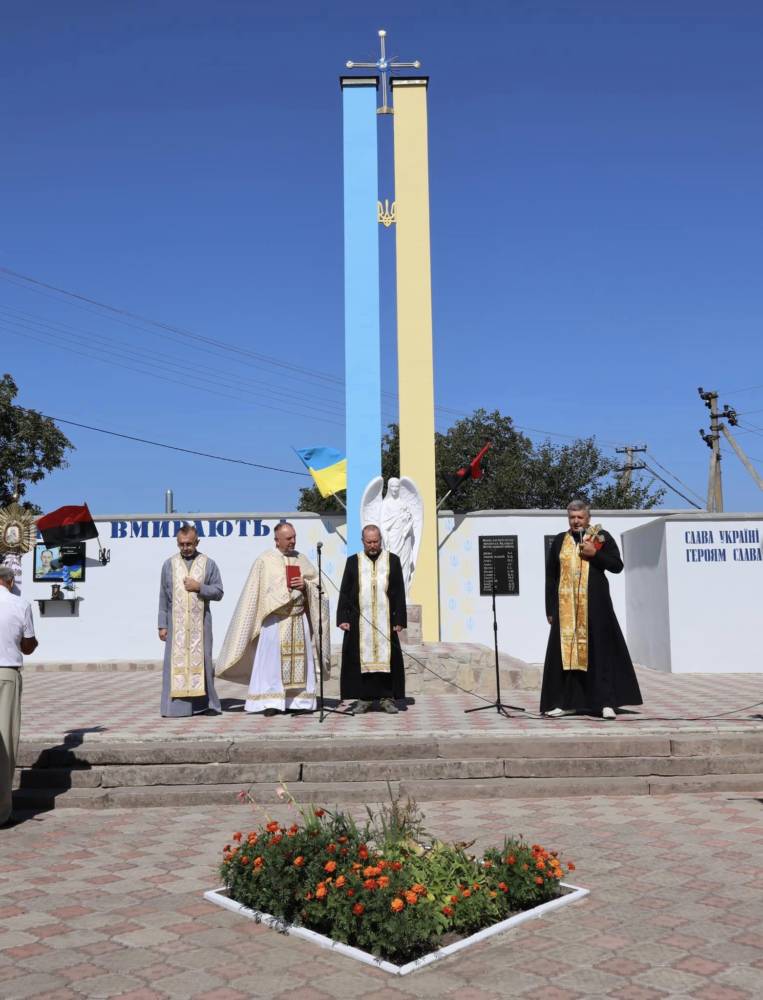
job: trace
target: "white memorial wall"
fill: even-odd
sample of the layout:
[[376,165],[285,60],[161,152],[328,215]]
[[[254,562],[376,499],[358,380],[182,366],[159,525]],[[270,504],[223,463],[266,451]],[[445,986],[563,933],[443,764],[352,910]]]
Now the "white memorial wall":
[[[219,564],[226,596],[213,606],[214,650],[218,651],[253,559],[273,546],[273,528],[282,518],[294,522],[298,546],[315,564],[317,541],[322,541],[325,584],[333,615],[345,560],[344,525],[341,518],[308,514],[220,514],[96,516],[101,543],[112,555],[107,566],[99,563],[97,541],[87,541],[86,580],[76,586],[77,606],[72,616],[69,603],[46,603],[43,616],[37,600],[50,598],[50,583],[33,581],[31,553],[23,559],[23,595],[32,601],[40,646],[29,662],[84,662],[157,660],[164,653],[155,627],[161,563],[176,551],[174,533],[183,521],[196,523],[202,536],[199,548]],[[744,564],[734,559],[732,542],[721,544],[719,530],[763,530],[763,515],[740,515],[726,522],[723,515],[688,515],[670,512],[616,511],[594,513],[594,520],[611,532],[626,555],[626,573],[609,577],[614,606],[636,661],[663,670],[763,670],[758,653],[748,652],[760,597],[762,562],[750,556]],[[496,596],[499,649],[528,662],[543,661],[548,634],[544,604],[545,538],[567,528],[564,511],[483,511],[465,515],[441,514],[439,520],[440,550],[441,639],[446,642],[476,642],[493,645],[491,595],[480,593],[480,544],[507,547],[516,553],[514,594]],[[685,541],[686,530],[712,531],[713,545],[688,545]],[[728,558],[686,555],[728,547]],[[339,647],[342,633],[332,627],[331,646]]]

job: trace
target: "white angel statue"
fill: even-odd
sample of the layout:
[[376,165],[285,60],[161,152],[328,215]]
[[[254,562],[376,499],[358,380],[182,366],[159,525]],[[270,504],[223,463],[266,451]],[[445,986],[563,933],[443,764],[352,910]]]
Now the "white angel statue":
[[388,480],[386,497],[382,498],[383,478],[379,476],[370,481],[363,494],[360,507],[361,525],[375,524],[380,528],[384,547],[399,557],[401,563],[406,592],[408,592],[415,572],[423,525],[423,502],[415,484],[409,477],[392,478]]

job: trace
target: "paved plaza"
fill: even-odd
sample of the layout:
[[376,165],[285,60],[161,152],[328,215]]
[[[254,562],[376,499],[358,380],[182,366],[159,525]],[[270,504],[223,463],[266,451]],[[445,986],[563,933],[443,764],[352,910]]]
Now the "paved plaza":
[[216,682],[225,710],[222,716],[187,719],[162,719],[159,714],[161,672],[154,670],[120,670],[89,672],[25,670],[22,733],[23,742],[61,742],[72,730],[82,731],[86,740],[113,740],[249,738],[266,735],[270,738],[332,736],[338,738],[461,734],[459,735],[593,733],[612,733],[690,730],[750,731],[763,728],[763,674],[662,674],[645,668],[637,671],[645,705],[621,714],[615,723],[583,716],[553,720],[537,717],[539,694],[534,691],[503,691],[504,700],[527,709],[508,720],[489,710],[465,715],[463,710],[484,704],[484,700],[455,690],[452,694],[421,694],[396,717],[377,712],[358,717],[329,715],[321,725],[316,714],[267,718],[243,714],[243,686],[221,681]]
[[[16,826],[0,831],[0,997],[4,999],[74,1000],[83,998],[244,1000],[249,997],[342,998],[448,997],[471,1000],[517,996],[547,1000],[599,996],[636,1000],[666,997],[731,1000],[763,996],[763,787],[715,794],[434,801],[423,804],[430,833],[444,839],[476,841],[475,851],[515,833],[559,851],[577,864],[574,882],[591,890],[589,898],[407,977],[397,978],[283,936],[204,902],[202,892],[218,884],[217,863],[233,831],[258,824],[263,815],[235,802],[213,806],[93,810],[70,808],[24,815]],[[160,675],[155,671],[76,672],[29,670],[25,676],[22,743],[52,746],[75,738],[86,743],[216,740],[358,738],[477,735],[653,732],[754,733],[762,730],[763,679],[758,675],[667,675],[639,671],[646,706],[611,723],[581,717],[555,721],[536,719],[537,693],[512,691],[509,700],[531,710],[508,721],[491,711],[463,715],[476,702],[464,694],[423,696],[398,716],[329,717],[321,726],[315,716],[252,718],[240,712],[240,687],[220,685],[226,711],[222,716],[163,721],[158,714]],[[286,808],[271,808],[275,818],[287,819]]]
[[514,996],[547,1000],[600,996],[637,1000],[677,997],[695,1000],[742,1000],[763,994],[763,789],[760,798],[747,793],[614,799],[599,798],[426,804],[428,827],[440,837],[478,840],[477,848],[499,841],[508,830],[557,849],[576,863],[575,882],[592,890],[586,900],[523,926],[432,967],[399,979],[280,935],[203,901],[202,891],[217,884],[216,866],[221,848],[233,832],[261,819],[243,805],[210,808],[86,811],[71,809],[45,813],[0,833],[0,996],[6,999],[68,1000],[118,996],[126,1000],[197,997],[207,1000],[244,1000],[248,997],[350,998],[443,997],[473,1000]]

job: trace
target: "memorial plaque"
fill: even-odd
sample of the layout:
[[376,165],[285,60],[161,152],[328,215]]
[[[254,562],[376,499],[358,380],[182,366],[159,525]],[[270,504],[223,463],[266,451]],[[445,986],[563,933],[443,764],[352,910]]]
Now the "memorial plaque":
[[506,536],[479,536],[479,555],[480,593],[483,597],[492,595],[494,582],[496,596],[519,595],[518,548],[518,535]]

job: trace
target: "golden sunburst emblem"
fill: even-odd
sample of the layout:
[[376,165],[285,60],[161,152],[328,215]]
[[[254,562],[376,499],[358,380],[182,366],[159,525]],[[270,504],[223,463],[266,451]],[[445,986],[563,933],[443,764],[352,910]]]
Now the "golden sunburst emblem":
[[28,552],[33,548],[36,540],[36,530],[34,516],[18,504],[14,502],[4,508],[0,508],[0,554],[20,554]]

